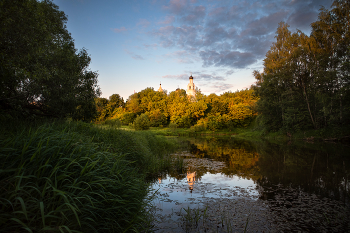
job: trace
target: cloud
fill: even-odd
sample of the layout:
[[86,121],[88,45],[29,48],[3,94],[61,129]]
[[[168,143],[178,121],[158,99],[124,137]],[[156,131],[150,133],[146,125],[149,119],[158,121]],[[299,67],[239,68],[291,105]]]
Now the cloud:
[[158,24],[163,24],[167,25],[168,24],[172,24],[175,20],[175,16],[169,15],[164,18],[166,19],[162,19],[164,20],[158,22]]
[[204,67],[213,66],[220,66],[238,68],[244,68],[255,63],[257,60],[256,56],[252,53],[247,53],[236,51],[230,51],[230,50],[218,52],[211,50],[207,51],[202,51],[201,50],[200,55],[204,63],[203,64]]
[[193,25],[202,23],[203,20],[206,14],[206,7],[202,6],[197,6],[190,10],[189,13],[182,17],[181,20],[186,23]]
[[144,19],[140,19],[137,24],[137,26],[141,26],[146,28],[147,27],[151,24],[150,23],[148,20]]
[[163,9],[175,14],[181,14],[187,11],[189,4],[190,3],[186,0],[170,0],[169,4],[163,6]]
[[144,60],[146,59],[141,56],[130,51],[126,49],[124,49],[125,52],[130,55],[133,59],[138,60]]
[[180,50],[178,51],[177,51],[163,55],[164,58],[169,58],[174,60],[178,63],[181,63],[188,64],[200,61],[200,57],[197,56],[197,54],[194,54],[186,50]]
[[232,84],[221,82],[217,82],[215,83],[214,83],[210,85],[209,86],[210,90],[213,90],[214,93],[221,92],[223,92],[228,91],[228,90],[233,88],[235,86]]
[[154,43],[152,44],[143,44],[143,47],[147,49],[150,48],[154,48],[155,50],[158,46],[158,45]]
[[202,82],[203,81],[218,81],[218,80],[222,81],[226,80],[224,77],[213,74],[209,74],[200,72],[185,72],[185,74],[175,75],[166,75],[161,77],[163,78],[167,78],[181,80],[188,80],[191,73],[194,79],[194,83],[196,81]]
[[225,72],[225,75],[228,76],[232,75],[232,74],[236,72],[233,70],[229,70]]
[[128,30],[124,27],[120,27],[122,28],[112,28],[111,30],[117,33],[120,33],[126,31]]
[[162,76],[162,78],[177,79],[182,80],[186,80],[190,77],[186,74],[181,74],[179,75],[168,75]]
[[256,63],[262,60],[272,44],[275,40],[275,34],[279,23],[283,21],[288,23],[292,32],[299,29],[310,33],[310,24],[317,20],[318,11],[321,5],[330,6],[331,0],[285,0],[281,1],[269,0],[262,1],[254,0],[226,1],[203,1],[179,0],[170,0],[168,4],[163,5],[163,9],[167,14],[164,20],[159,23],[164,24],[148,33],[157,39],[159,46],[166,48],[174,48],[180,51],[188,51],[183,54],[184,59],[178,58],[180,62],[187,62],[186,54],[192,54],[196,57],[201,59],[203,67],[224,67],[230,69],[238,69],[247,68]]

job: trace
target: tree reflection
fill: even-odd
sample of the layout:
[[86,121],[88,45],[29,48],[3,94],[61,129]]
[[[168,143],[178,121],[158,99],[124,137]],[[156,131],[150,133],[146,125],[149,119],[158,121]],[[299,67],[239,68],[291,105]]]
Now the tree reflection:
[[280,185],[292,187],[311,193],[338,199],[343,199],[350,194],[349,185],[349,170],[350,158],[348,154],[349,147],[345,145],[318,143],[311,144],[309,143],[271,143],[263,141],[253,142],[227,137],[221,138],[192,138],[188,139],[188,151],[197,158],[202,158],[224,162],[226,166],[219,169],[214,169],[207,166],[199,166],[190,169],[188,174],[175,175],[175,176],[189,179],[189,174],[195,174],[195,179],[198,180],[206,173],[215,173],[219,172],[231,177],[236,176],[247,179],[251,179],[257,184],[263,198],[268,198],[272,195],[271,188]]

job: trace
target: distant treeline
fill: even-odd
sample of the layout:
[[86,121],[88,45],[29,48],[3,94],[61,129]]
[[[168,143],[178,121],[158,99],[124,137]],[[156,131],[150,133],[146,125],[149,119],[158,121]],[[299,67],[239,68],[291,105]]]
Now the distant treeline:
[[215,94],[211,94],[207,96],[203,95],[198,89],[196,95],[196,100],[188,98],[185,89],[178,90],[168,93],[155,91],[153,88],[147,88],[130,96],[125,103],[123,99],[117,94],[110,96],[109,99],[103,98],[96,98],[97,109],[99,114],[97,120],[102,121],[110,118],[114,119],[118,119],[125,125],[132,124],[138,116],[147,118],[149,122],[149,126],[167,126],[168,124],[172,127],[188,128],[192,126],[197,130],[208,129],[213,130],[236,127],[246,127],[257,114],[254,108],[256,102],[258,98],[254,95],[253,90],[245,90],[234,92],[227,92],[219,96]]
[[264,60],[264,69],[262,74],[254,70],[254,75],[257,81],[254,87],[255,92],[260,98],[257,104],[260,123],[268,130],[281,130],[296,131],[304,129],[317,129],[336,126],[346,125],[350,124],[350,95],[349,91],[350,83],[349,75],[350,71],[350,33],[349,29],[350,15],[350,2],[346,0],[335,0],[330,9],[321,8],[317,21],[311,24],[312,30],[309,37],[300,31],[293,33],[289,32],[287,23],[281,22],[276,32],[276,42],[273,43]]

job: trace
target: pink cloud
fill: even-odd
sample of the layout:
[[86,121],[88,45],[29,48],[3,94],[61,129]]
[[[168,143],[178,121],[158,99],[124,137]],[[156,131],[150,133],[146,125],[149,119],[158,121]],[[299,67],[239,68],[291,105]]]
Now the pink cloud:
[[114,28],[111,30],[117,33],[120,33],[128,30],[124,27],[120,27],[122,28]]
[[187,80],[189,76],[187,75],[189,74],[182,74],[178,75],[168,75],[162,76],[162,78],[166,78],[175,79]]
[[151,24],[150,23],[148,20],[144,19],[140,19],[138,23],[137,24],[138,26],[147,27]]
[[173,16],[166,16],[164,20],[163,21],[159,21],[158,24],[170,24],[174,22],[175,21],[175,17]]
[[181,14],[183,12],[187,9],[189,5],[187,0],[170,0],[169,5],[165,6],[163,6],[163,9],[168,10],[176,14]]

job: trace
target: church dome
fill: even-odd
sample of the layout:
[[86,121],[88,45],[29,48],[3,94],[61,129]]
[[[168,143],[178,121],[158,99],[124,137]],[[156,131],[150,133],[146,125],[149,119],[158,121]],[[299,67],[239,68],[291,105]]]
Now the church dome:
[[189,79],[193,79],[192,74],[189,78]]

